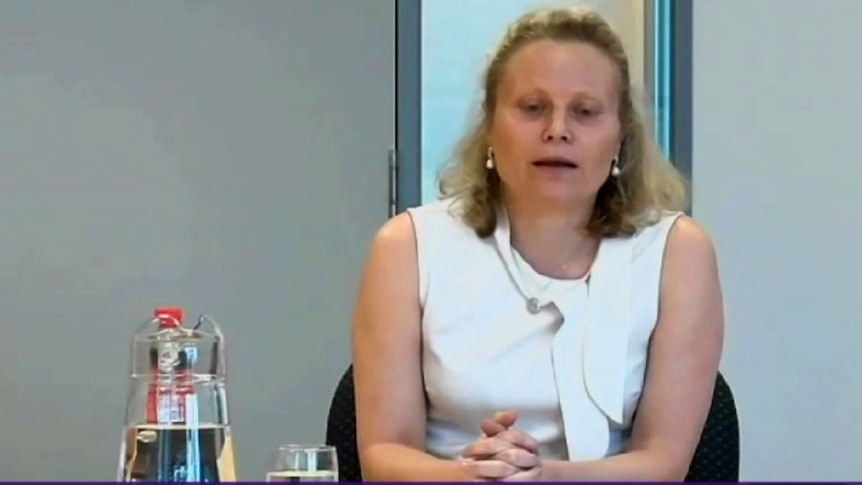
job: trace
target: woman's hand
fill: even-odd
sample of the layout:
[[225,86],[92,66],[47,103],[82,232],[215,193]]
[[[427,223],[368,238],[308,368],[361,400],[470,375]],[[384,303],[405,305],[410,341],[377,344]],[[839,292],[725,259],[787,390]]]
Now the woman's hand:
[[470,475],[481,481],[535,481],[541,474],[541,460],[538,454],[538,445],[534,439],[525,433],[511,429],[517,419],[517,413],[513,411],[497,413],[493,418],[484,420],[480,424],[483,434],[477,441],[466,447],[462,455],[462,463]]

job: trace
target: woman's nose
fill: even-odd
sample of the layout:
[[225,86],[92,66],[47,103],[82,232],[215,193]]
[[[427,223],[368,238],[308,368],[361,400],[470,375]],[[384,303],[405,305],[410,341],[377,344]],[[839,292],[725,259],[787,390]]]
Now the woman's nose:
[[547,143],[554,142],[562,142],[567,143],[572,141],[573,137],[565,115],[566,114],[556,111],[548,117],[548,124],[543,135],[543,141]]
[[552,123],[546,130],[543,136],[543,141],[546,142],[557,142],[556,141],[568,143],[572,140],[572,135],[569,129],[562,123]]

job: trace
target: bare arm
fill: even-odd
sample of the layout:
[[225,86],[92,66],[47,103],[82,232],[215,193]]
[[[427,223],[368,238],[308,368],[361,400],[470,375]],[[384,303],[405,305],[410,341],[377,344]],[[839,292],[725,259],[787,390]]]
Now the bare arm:
[[685,477],[709,409],[717,370],[723,345],[724,329],[723,301],[713,244],[704,230],[691,219],[683,217],[676,223],[669,236],[663,270],[660,297],[659,319],[651,343],[645,386],[634,425],[631,444],[627,452],[613,457],[589,462],[546,461],[543,465],[543,479],[547,481],[587,480],[640,481],[681,481]]
[[417,254],[413,224],[409,215],[403,212],[386,223],[374,238],[361,282],[353,325],[353,357],[357,415],[357,438],[364,481],[460,481],[468,479],[457,462],[438,459],[424,452],[426,410],[421,365],[421,341]]

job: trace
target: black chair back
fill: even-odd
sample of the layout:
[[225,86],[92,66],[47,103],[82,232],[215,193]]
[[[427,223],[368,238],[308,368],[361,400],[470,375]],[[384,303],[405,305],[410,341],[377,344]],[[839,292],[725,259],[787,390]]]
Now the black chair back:
[[326,444],[335,446],[338,454],[339,482],[362,482],[362,475],[356,437],[356,421],[353,370],[354,366],[350,365],[338,383],[331,402],[328,415],[326,433]]
[[731,389],[720,372],[717,376],[711,406],[701,436],[699,443],[696,449],[685,482],[739,482],[740,447],[738,415],[734,397]]
[[[705,425],[686,478],[685,482],[739,482],[739,428],[737,411],[732,391],[720,372],[717,376],[712,402]],[[339,473],[339,481],[350,482],[362,482],[362,475],[356,439],[356,422],[353,371],[352,364],[341,377],[331,401],[326,428],[326,444],[335,446],[338,451]]]

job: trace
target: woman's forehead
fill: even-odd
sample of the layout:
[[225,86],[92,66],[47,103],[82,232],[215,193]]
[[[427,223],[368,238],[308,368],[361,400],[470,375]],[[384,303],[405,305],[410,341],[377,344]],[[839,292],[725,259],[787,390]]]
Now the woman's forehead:
[[619,77],[615,65],[607,55],[597,48],[589,44],[580,42],[563,42],[547,40],[532,43],[522,47],[513,54],[505,67],[500,88],[501,94],[517,95],[527,95],[533,92],[556,95],[573,96],[579,93],[596,97],[611,98],[616,96]]

